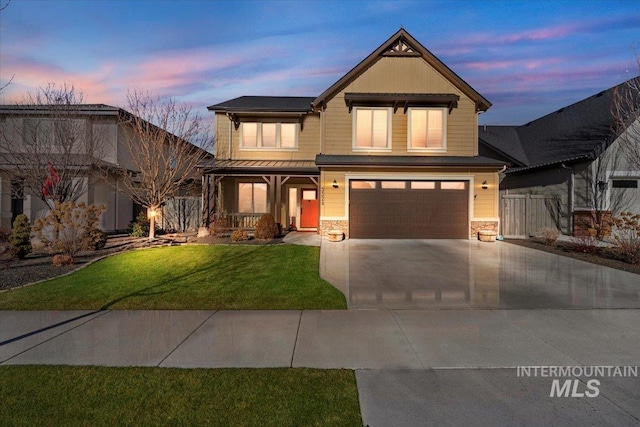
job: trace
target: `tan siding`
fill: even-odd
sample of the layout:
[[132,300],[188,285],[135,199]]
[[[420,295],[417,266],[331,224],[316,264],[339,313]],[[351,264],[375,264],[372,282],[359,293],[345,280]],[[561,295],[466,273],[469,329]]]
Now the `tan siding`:
[[[323,171],[321,174],[321,217],[345,217],[345,193],[346,189],[345,180],[345,173],[340,171]],[[333,188],[332,184],[335,179],[338,184],[339,188]]]
[[[320,124],[319,115],[309,115],[305,117],[300,133],[298,136],[298,149],[290,151],[288,150],[279,150],[275,151],[265,150],[240,150],[240,128],[236,130],[234,125],[231,126],[232,149],[231,158],[235,160],[314,160],[320,149]],[[224,114],[218,113],[216,117],[215,136],[216,134],[216,157],[225,159],[229,158],[229,125],[231,122]]]
[[407,130],[408,118],[402,109],[398,109],[392,118],[392,152],[370,152],[374,155],[429,155],[472,156],[477,155],[477,116],[474,102],[467,97],[452,84],[439,74],[421,58],[382,58],[328,103],[326,113],[326,121],[325,154],[352,154],[353,115],[349,113],[344,101],[344,94],[351,92],[374,93],[451,93],[460,96],[458,104],[447,117],[447,153],[407,153]]
[[[321,176],[321,187],[324,191],[324,201],[321,205],[321,217],[342,217],[346,215],[345,194],[348,190],[345,180],[345,175],[367,175],[374,177],[383,178],[387,173],[389,177],[395,176],[410,177],[414,176],[418,179],[424,179],[430,175],[438,179],[445,179],[449,176],[453,178],[461,177],[474,181],[474,186],[471,190],[473,201],[472,215],[471,219],[478,218],[498,218],[498,173],[475,172],[471,170],[459,170],[451,168],[433,168],[417,171],[413,169],[383,168],[361,168],[347,169],[341,169],[323,170]],[[338,190],[331,187],[334,178],[339,186]],[[481,187],[486,179],[489,188],[484,191]]]
[[[499,216],[498,211],[498,196],[499,188],[498,177],[496,173],[479,173],[475,175],[474,196],[474,218],[496,218]],[[487,181],[488,189],[482,189],[482,182]]]

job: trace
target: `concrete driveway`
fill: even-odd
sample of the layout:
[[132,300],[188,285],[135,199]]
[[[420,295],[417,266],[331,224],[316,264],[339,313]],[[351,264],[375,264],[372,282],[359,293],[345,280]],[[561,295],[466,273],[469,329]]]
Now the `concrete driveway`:
[[432,309],[520,309],[543,308],[566,309],[605,308],[640,308],[640,277],[634,274],[503,242],[491,243],[461,240],[367,240],[351,239],[339,243],[322,241],[320,275],[346,294],[349,308]]

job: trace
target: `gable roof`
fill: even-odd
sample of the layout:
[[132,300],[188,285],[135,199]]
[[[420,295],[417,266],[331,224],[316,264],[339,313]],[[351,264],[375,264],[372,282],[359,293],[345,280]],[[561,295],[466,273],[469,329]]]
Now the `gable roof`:
[[318,108],[325,104],[337,94],[351,83],[383,57],[386,56],[407,56],[420,57],[446,78],[467,96],[476,103],[476,109],[479,111],[485,111],[491,106],[490,102],[475,90],[407,32],[403,27],[373,52],[335,83],[315,99],[312,104],[314,108]]
[[311,102],[315,99],[312,97],[276,96],[243,96],[207,107],[209,111],[226,112],[312,112]]
[[568,162],[595,159],[617,138],[613,127],[612,108],[616,91],[626,89],[628,81],[608,89],[521,126],[480,126],[479,133],[480,142],[517,161],[517,164],[507,170],[507,172],[514,172]]

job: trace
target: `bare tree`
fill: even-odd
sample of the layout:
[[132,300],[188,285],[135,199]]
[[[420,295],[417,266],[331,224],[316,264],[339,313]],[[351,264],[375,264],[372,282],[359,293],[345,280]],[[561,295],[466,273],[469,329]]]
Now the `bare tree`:
[[63,85],[59,87],[50,82],[47,86],[38,89],[35,94],[28,94],[22,102],[12,106],[3,106],[6,116],[0,134],[0,170],[11,177],[18,185],[14,185],[15,191],[26,192],[41,199],[49,208],[54,208],[56,202],[75,201],[87,191],[89,184],[98,177],[94,172],[95,167],[99,162],[105,142],[104,137],[92,128],[91,123],[81,115],[84,96],[72,86]]
[[[15,76],[15,74],[11,76],[11,77],[4,85],[0,86],[0,92],[10,85],[13,80]],[[6,2],[3,6],[2,1],[3,0],[0,0],[0,11],[2,11],[8,7],[11,1],[12,0],[6,0]]]
[[173,100],[155,97],[148,93],[137,91],[130,91],[127,96],[128,104],[128,113],[122,113],[121,126],[124,130],[123,147],[129,159],[120,165],[121,187],[133,200],[147,209],[151,220],[149,238],[155,238],[155,213],[171,198],[188,191],[188,187],[198,182],[196,165],[211,156],[213,140],[202,117],[186,105],[177,103]]
[[639,76],[629,80],[615,91],[612,110],[612,114],[614,121],[615,132],[619,135],[620,146],[631,168],[635,170],[640,170],[640,53],[636,52],[636,60],[638,67]]
[[603,143],[601,149],[601,153],[592,164],[587,176],[587,184],[590,188],[591,200],[590,200],[593,211],[593,227],[596,239],[601,240],[610,235],[612,224],[613,226],[612,218],[628,207],[629,201],[622,192],[615,192],[610,186],[611,173],[618,170],[621,163],[621,159],[617,152],[613,150],[609,143]]

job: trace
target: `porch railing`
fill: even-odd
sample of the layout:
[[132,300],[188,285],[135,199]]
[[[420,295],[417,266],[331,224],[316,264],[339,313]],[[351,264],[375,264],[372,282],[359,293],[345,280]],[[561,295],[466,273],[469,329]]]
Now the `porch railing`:
[[227,213],[225,214],[215,214],[215,220],[216,224],[223,225],[220,223],[226,222],[226,228],[231,229],[238,229],[251,230],[256,228],[256,225],[259,220],[265,213]]

